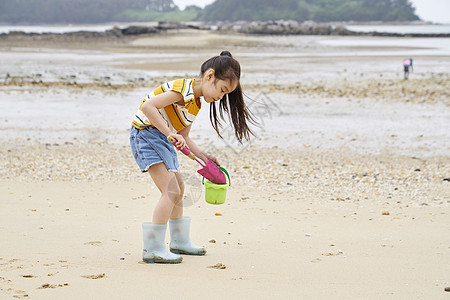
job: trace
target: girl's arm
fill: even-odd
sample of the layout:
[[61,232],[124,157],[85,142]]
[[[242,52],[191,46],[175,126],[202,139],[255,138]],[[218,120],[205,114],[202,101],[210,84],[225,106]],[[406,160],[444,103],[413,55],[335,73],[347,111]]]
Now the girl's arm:
[[180,93],[172,91],[167,91],[167,92],[156,96],[148,100],[142,104],[141,109],[142,111],[153,125],[161,132],[167,137],[172,136],[178,140],[177,147],[182,148],[186,147],[186,142],[183,136],[179,134],[173,133],[169,128],[166,123],[161,116],[158,109],[162,108],[177,102],[184,101],[183,97]]
[[203,151],[189,136],[191,125],[190,125],[185,128],[179,131],[178,133],[183,136],[190,150],[195,156],[199,158],[206,163],[209,160],[207,159],[211,160],[218,165],[220,165],[217,158],[214,156],[208,153]]

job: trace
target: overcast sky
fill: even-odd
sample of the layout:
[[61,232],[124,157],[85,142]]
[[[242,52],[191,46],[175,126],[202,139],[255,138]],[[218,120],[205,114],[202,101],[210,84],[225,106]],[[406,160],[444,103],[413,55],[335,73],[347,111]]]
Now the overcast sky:
[[[410,0],[416,8],[416,14],[422,19],[426,21],[431,21],[433,22],[450,24],[450,0]],[[184,9],[186,5],[194,5],[198,6],[203,7],[214,2],[214,0],[174,0],[174,2],[180,9]]]

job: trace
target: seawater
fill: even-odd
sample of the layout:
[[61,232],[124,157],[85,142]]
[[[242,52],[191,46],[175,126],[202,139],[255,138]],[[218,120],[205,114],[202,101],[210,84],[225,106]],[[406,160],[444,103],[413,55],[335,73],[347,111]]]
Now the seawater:
[[350,25],[344,26],[349,30],[357,32],[383,32],[387,33],[410,34],[450,34],[450,24],[444,24],[440,25]]
[[65,33],[82,31],[99,32],[103,32],[111,29],[115,26],[111,25],[104,24],[102,25],[51,25],[29,26],[16,26],[14,25],[0,26],[0,34],[5,33],[15,32],[36,33]]

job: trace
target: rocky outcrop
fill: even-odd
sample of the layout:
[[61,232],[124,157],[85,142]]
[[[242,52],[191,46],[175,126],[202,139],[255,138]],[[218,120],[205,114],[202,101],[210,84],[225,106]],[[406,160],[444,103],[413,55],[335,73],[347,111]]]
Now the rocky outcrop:
[[317,23],[311,21],[307,21],[300,23],[293,20],[279,20],[275,21],[255,21],[249,22],[245,21],[231,22],[205,23],[195,23],[195,25],[190,23],[172,22],[160,22],[154,26],[137,26],[135,25],[124,28],[115,27],[112,29],[102,32],[83,31],[64,33],[35,33],[13,32],[6,34],[0,34],[0,38],[5,38],[5,36],[21,39],[25,39],[29,37],[36,39],[64,38],[73,39],[117,38],[125,36],[133,36],[147,34],[157,34],[163,31],[184,29],[211,30],[222,32],[234,32],[246,34],[269,35],[339,35],[368,36],[383,36],[406,37],[450,37],[450,34],[406,34],[379,32],[354,32],[346,29],[344,25],[339,24]]
[[405,37],[450,37],[450,34],[430,34],[410,33],[406,34],[381,32],[354,32],[346,29],[344,25],[323,23],[318,23],[311,21],[307,21],[300,23],[293,20],[279,20],[275,21],[255,21],[251,22],[241,21],[230,23],[221,23],[210,25],[211,28],[216,30],[228,32],[231,31],[247,34],[274,35],[339,35],[368,36],[382,36]]
[[301,23],[291,20],[279,20],[277,21],[268,21],[238,22],[221,24],[217,26],[219,31],[234,31],[247,34],[278,35],[349,35],[353,33],[347,29],[341,25],[319,24],[311,21],[308,21]]

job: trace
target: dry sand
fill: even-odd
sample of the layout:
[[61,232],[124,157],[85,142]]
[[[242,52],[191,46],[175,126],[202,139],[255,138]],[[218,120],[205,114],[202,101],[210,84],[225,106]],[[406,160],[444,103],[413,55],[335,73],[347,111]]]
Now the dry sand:
[[[101,42],[96,46],[83,43],[46,44],[41,41],[0,41],[0,50],[12,61],[2,61],[2,70],[11,70],[17,81],[3,81],[0,91],[1,102],[0,193],[2,208],[0,212],[0,299],[170,299],[175,298],[266,299],[448,299],[449,293],[443,290],[450,285],[450,154],[449,87],[448,56],[433,52],[421,54],[418,64],[428,68],[417,68],[410,81],[399,80],[402,72],[391,66],[413,48],[402,48],[394,55],[391,48],[371,47],[352,60],[347,54],[352,49],[326,45],[327,37],[305,37],[300,41],[283,37],[220,36],[203,32],[198,36],[188,31],[189,40],[198,39],[198,58],[179,45],[186,42],[186,36],[176,32],[167,37],[157,36],[119,42]],[[179,157],[186,184],[185,214],[192,217],[192,239],[209,250],[205,257],[185,257],[180,265],[154,265],[141,263],[141,223],[149,220],[159,194],[148,175],[139,173],[127,146],[128,116],[133,113],[145,88],[143,83],[126,82],[127,75],[144,76],[151,84],[179,75],[172,66],[167,66],[168,75],[164,78],[165,62],[178,58],[181,75],[197,73],[196,61],[212,55],[226,47],[241,58],[247,90],[252,97],[262,91],[282,107],[282,113],[259,118],[265,121],[260,139],[251,145],[226,147],[216,139],[205,139],[200,135],[209,134],[207,116],[200,117],[193,137],[217,154],[231,174],[232,182],[225,205],[213,206],[206,203],[195,165],[185,157]],[[111,85],[96,80],[90,63],[99,60],[98,73],[116,72]],[[114,124],[104,125],[92,118],[91,109],[113,116]],[[70,84],[65,78],[71,71],[86,74],[85,83]],[[33,83],[25,74],[44,68],[44,83]],[[71,64],[56,54],[52,66],[47,60],[48,47],[58,49]],[[316,51],[325,51],[334,57],[335,63],[327,63],[327,56],[314,57]],[[278,46],[282,53],[306,53],[301,57],[276,55]],[[71,127],[67,132],[56,127],[65,119]],[[158,59],[145,58],[144,52],[157,55]],[[263,55],[264,67],[253,53]],[[24,115],[28,121],[25,125],[17,115]],[[65,118],[55,113],[61,111],[70,114]],[[342,43],[348,38],[332,38]],[[84,62],[78,51],[84,51]],[[169,56],[158,56],[161,51]]]

